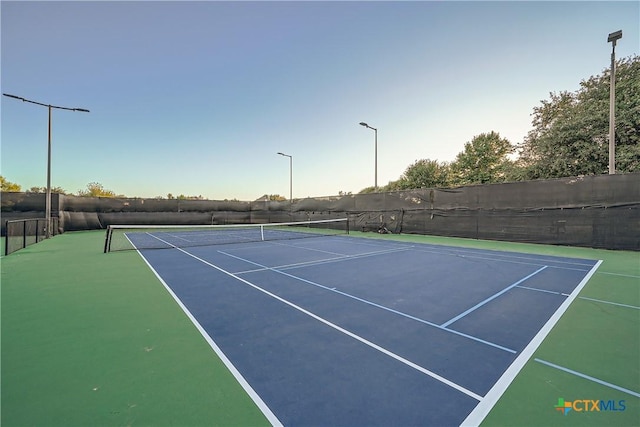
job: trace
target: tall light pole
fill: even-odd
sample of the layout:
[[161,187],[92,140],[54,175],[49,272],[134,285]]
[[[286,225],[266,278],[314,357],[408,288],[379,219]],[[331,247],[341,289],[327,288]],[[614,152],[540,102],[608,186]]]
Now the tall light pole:
[[276,154],[289,158],[290,168],[290,200],[291,204],[293,202],[292,193],[292,156],[290,155],[285,154],[281,152],[279,152]]
[[610,120],[609,129],[610,133],[609,138],[609,174],[615,174],[615,51],[616,41],[622,38],[622,30],[608,34],[608,38],[607,42],[612,42],[610,87]]
[[377,176],[377,172],[378,166],[377,168],[378,159],[377,161],[378,156],[378,152],[377,147],[378,146],[377,141],[377,128],[372,127],[368,125],[368,124],[364,122],[360,122],[359,124],[367,128],[374,130],[375,134],[375,181],[374,188],[376,193],[378,191]]
[[81,108],[73,108],[57,106],[38,102],[30,100],[17,96],[4,93],[2,94],[5,96],[26,102],[46,107],[48,108],[48,144],[47,167],[47,186],[46,191],[45,214],[45,220],[46,224],[45,237],[50,239],[51,235],[51,125],[52,109],[58,109],[83,112],[89,112],[89,110]]

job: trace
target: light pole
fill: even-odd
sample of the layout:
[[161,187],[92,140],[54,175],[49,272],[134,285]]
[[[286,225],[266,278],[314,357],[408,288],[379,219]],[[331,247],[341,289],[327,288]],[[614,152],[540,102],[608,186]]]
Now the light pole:
[[81,108],[73,108],[57,106],[38,102],[30,100],[17,96],[4,93],[2,94],[5,96],[26,102],[46,107],[48,108],[48,144],[47,167],[47,182],[45,208],[45,220],[46,224],[45,237],[50,239],[51,235],[51,125],[52,109],[58,109],[85,112],[89,112],[89,110]]
[[610,97],[610,120],[609,129],[610,133],[609,138],[609,174],[615,174],[615,51],[616,41],[622,38],[622,30],[608,34],[608,39],[607,41],[612,43],[611,64]]
[[294,202],[293,201],[292,194],[292,156],[290,155],[285,154],[281,152],[279,152],[276,154],[289,158],[290,168],[290,203]]
[[374,184],[375,182],[374,188],[376,193],[378,191],[377,178],[377,172],[378,166],[377,168],[378,159],[377,161],[378,156],[377,143],[377,128],[372,127],[368,125],[368,124],[364,122],[359,122],[360,125],[370,129],[374,130],[375,134],[375,179]]

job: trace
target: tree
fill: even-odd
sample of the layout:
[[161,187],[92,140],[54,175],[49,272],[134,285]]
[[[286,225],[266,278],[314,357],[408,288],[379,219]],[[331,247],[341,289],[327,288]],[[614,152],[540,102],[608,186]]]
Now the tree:
[[361,190],[360,190],[359,194],[364,194],[375,193],[376,191],[376,190],[375,186],[369,186],[371,187],[367,187]]
[[408,166],[398,182],[400,189],[432,188],[437,187],[445,187],[449,186],[450,180],[450,167],[448,163],[429,159],[424,159],[420,160],[416,160],[412,165]]
[[510,162],[507,156],[514,152],[515,148],[506,138],[502,138],[497,132],[492,131],[489,133],[483,133],[474,137],[470,142],[465,143],[464,151],[457,155],[455,160],[451,165],[451,174],[453,185],[478,184],[501,182],[505,181],[507,177],[507,170],[510,166]]
[[[550,178],[604,173],[608,172],[610,71],[606,70],[601,74],[580,82],[580,88],[575,92],[550,93],[550,100],[543,100],[540,106],[534,108],[532,124],[533,128],[519,147],[520,152],[519,165],[525,170],[524,179]],[[616,67],[616,170],[623,172],[640,171],[640,56],[618,60]]]
[[21,186],[15,183],[9,182],[6,178],[1,175],[0,176],[0,190],[4,192],[20,192],[21,190]]
[[86,190],[82,190],[78,191],[78,196],[87,197],[117,197],[114,191],[104,189],[101,183],[95,182],[91,182],[87,185]]
[[[34,186],[27,190],[27,193],[46,193],[46,187],[42,187]],[[52,187],[51,190],[52,193],[65,194],[67,194],[66,190],[65,190],[60,187]]]
[[181,194],[176,198],[179,200],[204,200],[203,196],[200,195],[196,196],[189,196],[182,194]]

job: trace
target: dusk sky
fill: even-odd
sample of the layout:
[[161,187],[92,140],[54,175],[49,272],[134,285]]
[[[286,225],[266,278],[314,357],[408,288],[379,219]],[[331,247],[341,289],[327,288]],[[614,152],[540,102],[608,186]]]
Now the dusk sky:
[[[374,132],[357,124],[363,121],[378,129],[378,185],[397,179],[417,159],[452,160],[476,134],[494,131],[518,145],[530,129],[533,109],[552,92],[578,90],[580,81],[603,72],[610,64],[611,45],[606,36],[617,29],[624,32],[616,47],[617,59],[639,54],[640,2],[624,2],[221,2],[211,1],[189,2],[57,2],[1,1],[1,91],[47,104],[90,109],[90,113],[54,110],[52,124],[53,161],[52,184],[74,194],[92,181],[125,196],[201,195],[206,198],[253,200],[265,194],[289,195],[289,159],[275,154],[280,151],[293,156],[293,198],[336,195],[341,191],[354,193],[374,184]],[[47,108],[2,96],[1,175],[25,189],[46,185]]]

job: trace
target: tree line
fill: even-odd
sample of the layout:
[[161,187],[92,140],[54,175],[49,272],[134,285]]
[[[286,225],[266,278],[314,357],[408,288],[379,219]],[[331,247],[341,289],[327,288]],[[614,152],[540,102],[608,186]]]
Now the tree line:
[[[532,128],[521,143],[514,144],[494,130],[473,137],[453,161],[449,162],[428,159],[420,159],[409,165],[399,178],[380,188],[379,192],[418,188],[451,187],[473,184],[482,184],[608,173],[610,69],[605,69],[602,73],[582,81],[577,91],[551,92],[548,98],[532,109]],[[616,171],[620,173],[640,172],[640,57],[636,55],[627,58],[619,59],[616,66],[616,127],[615,131],[616,151]],[[102,197],[125,197],[105,188],[99,183],[93,181],[83,190],[76,192],[79,196]],[[21,187],[0,176],[1,191],[21,191]],[[203,196],[175,196],[169,193],[167,199],[203,199]],[[46,191],[45,187],[33,187],[26,191],[37,193]],[[54,193],[69,194],[59,186],[51,189]],[[269,200],[285,200],[281,195],[269,195]],[[367,187],[359,193],[375,192],[375,187]]]
[[[408,166],[400,178],[381,187],[379,191],[391,191],[416,188],[451,187],[465,185],[566,177],[570,176],[604,174],[608,172],[610,68],[599,74],[582,81],[577,91],[551,92],[549,98],[533,109],[532,118],[532,128],[521,143],[515,145],[495,131],[483,133],[472,138],[452,162],[442,162],[430,159],[421,159]],[[616,153],[616,171],[620,173],[640,172],[640,57],[634,56],[616,61],[616,126],[615,131]],[[360,191],[366,193],[375,191],[374,187],[368,187]]]
[[[127,196],[115,193],[114,191],[107,189],[101,184],[97,182],[89,182],[85,189],[77,191],[75,194],[67,191],[60,187],[52,187],[50,192],[65,195],[76,195],[82,197],[118,197],[123,198]],[[8,181],[4,176],[0,175],[0,191],[7,192],[22,192],[22,187],[18,184]],[[166,197],[161,196],[157,196],[156,199],[160,199],[195,200],[203,200],[205,199],[202,195],[194,196],[186,196],[182,194],[175,196],[171,193],[167,193]],[[46,187],[41,187],[35,186],[26,190],[27,193],[46,193]]]
[[[103,188],[103,185],[97,182],[89,182],[85,189],[78,191],[75,195],[87,197],[125,197],[122,195],[117,195],[114,191]],[[5,177],[0,175],[0,189],[4,192],[18,192],[22,191],[22,187],[18,184],[8,181]],[[46,187],[41,187],[35,186],[26,190],[27,193],[46,193]],[[51,192],[54,193],[66,195],[71,195],[73,194],[60,187],[51,187]]]

